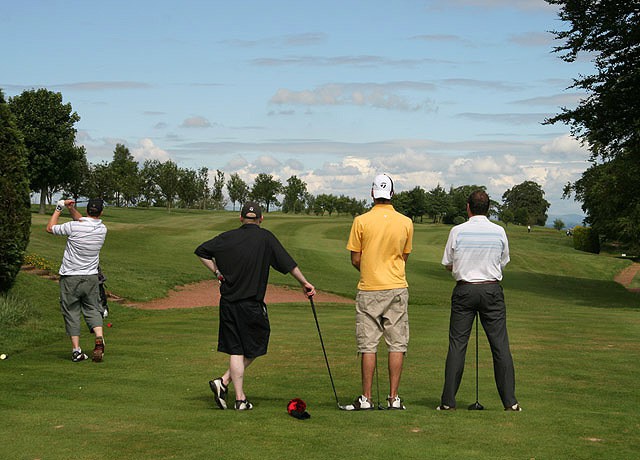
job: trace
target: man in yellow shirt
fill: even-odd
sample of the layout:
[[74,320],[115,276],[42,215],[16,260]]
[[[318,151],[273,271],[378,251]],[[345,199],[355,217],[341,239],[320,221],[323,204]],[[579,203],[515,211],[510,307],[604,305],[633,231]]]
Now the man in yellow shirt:
[[411,219],[395,211],[390,201],[394,193],[392,179],[383,174],[376,176],[372,184],[371,195],[374,200],[374,207],[368,212],[355,218],[352,225],[347,248],[351,253],[351,263],[360,273],[356,303],[356,336],[358,351],[361,356],[362,394],[351,404],[344,407],[348,410],[369,410],[375,408],[370,394],[376,365],[377,346],[383,336],[388,348],[389,390],[387,409],[406,409],[398,393],[404,358],[409,340],[408,308],[408,285],[405,274],[405,265],[412,248],[413,227]]

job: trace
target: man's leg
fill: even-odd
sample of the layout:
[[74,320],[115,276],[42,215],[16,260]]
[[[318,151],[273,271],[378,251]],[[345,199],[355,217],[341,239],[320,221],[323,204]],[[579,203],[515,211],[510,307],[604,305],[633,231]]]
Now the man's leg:
[[[72,344],[72,352],[81,352],[80,341],[80,331],[81,303],[75,294],[76,282],[76,277],[62,276],[59,281],[60,291],[60,308],[64,320],[66,332],[70,339]],[[77,355],[71,354],[74,360],[79,361],[86,359],[86,355]],[[83,356],[82,360],[77,358]]]
[[92,358],[94,362],[101,362],[103,358],[104,348],[103,327],[99,326],[95,326],[93,330],[95,334],[95,344],[93,352],[93,356]]
[[361,366],[362,388],[362,393],[367,399],[371,400],[371,393],[372,389],[373,377],[375,371],[376,363],[376,353],[362,353],[361,358]]
[[402,372],[404,357],[404,353],[400,352],[390,352],[388,358],[388,366],[390,386],[389,396],[394,399],[398,394],[399,385]]
[[[457,286],[454,290],[452,297],[452,301],[449,332],[449,346],[445,368],[445,381],[441,401],[442,404],[450,407],[456,407],[456,396],[463,374],[468,341],[475,317],[475,311],[472,306],[464,304],[470,301],[469,296],[468,287],[464,286]],[[464,290],[468,292],[460,292]]]
[[492,353],[495,380],[498,391],[504,406],[509,407],[514,405],[518,402],[515,395],[515,374],[512,356],[510,351],[509,342],[506,324],[506,308],[501,286],[495,285],[496,292],[492,298],[493,302],[488,302],[480,312],[480,319],[488,339]]
[[230,364],[228,369],[223,376],[223,382],[227,386],[229,381],[233,381],[235,392],[235,400],[245,400],[246,398],[243,387],[244,374],[245,370],[256,358],[247,358],[242,355],[231,355],[229,360]]

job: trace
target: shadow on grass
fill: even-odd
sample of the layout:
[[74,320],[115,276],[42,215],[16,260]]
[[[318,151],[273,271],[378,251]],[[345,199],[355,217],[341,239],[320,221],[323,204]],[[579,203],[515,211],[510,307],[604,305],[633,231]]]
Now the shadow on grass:
[[627,290],[622,286],[612,281],[599,280],[525,272],[507,272],[503,284],[508,296],[510,290],[514,295],[519,291],[535,297],[530,301],[535,304],[537,298],[546,303],[552,301],[561,304],[573,304],[577,306],[582,306],[602,308],[614,308],[637,309],[640,303],[640,296]]

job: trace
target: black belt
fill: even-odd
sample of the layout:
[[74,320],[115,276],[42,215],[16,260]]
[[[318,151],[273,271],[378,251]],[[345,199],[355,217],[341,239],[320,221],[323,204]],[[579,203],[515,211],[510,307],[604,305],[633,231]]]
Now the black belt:
[[472,282],[462,280],[458,280],[460,281],[457,281],[457,285],[476,285],[495,284],[499,284],[499,281],[495,280],[484,281]]

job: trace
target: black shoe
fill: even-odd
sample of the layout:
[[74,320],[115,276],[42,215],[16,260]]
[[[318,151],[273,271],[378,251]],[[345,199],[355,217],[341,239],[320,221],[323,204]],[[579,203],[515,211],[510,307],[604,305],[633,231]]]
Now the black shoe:
[[436,410],[441,411],[455,411],[456,409],[457,408],[446,405],[442,404],[438,406],[437,405]]
[[224,384],[221,377],[209,381],[209,383],[211,390],[214,394],[214,398],[217,405],[220,409],[227,409],[226,397],[227,393],[227,388]]
[[88,359],[88,356],[82,352],[80,351],[73,351],[72,356],[72,361],[75,362],[80,362]]
[[246,400],[236,400],[235,403],[235,410],[252,410],[253,408],[253,404],[249,402],[245,399]]

